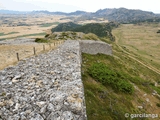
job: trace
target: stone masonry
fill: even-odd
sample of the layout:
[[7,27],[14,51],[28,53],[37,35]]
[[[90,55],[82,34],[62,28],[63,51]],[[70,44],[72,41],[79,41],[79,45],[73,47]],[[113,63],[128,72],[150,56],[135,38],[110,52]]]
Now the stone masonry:
[[81,40],[80,43],[81,48],[81,52],[91,54],[95,54],[100,53],[108,55],[112,55],[112,46],[108,44],[101,41],[86,40]]
[[[70,40],[66,41],[60,46],[57,49],[44,54],[25,59],[21,61],[15,66],[11,66],[0,71],[0,120],[87,120],[83,84],[81,79],[81,48],[83,53],[84,51],[84,47],[88,45],[82,45],[82,42]],[[94,51],[90,45],[88,48],[92,51]],[[101,42],[99,47],[104,47]],[[98,52],[99,48],[95,50]],[[104,49],[107,54],[106,47],[105,49]],[[82,47],[80,48],[80,42]]]

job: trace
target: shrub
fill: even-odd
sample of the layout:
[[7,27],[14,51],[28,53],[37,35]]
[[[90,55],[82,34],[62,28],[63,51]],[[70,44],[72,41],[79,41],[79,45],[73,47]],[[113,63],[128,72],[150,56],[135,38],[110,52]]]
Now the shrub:
[[46,34],[45,37],[45,38],[49,37],[50,34]]
[[92,64],[88,70],[89,75],[95,79],[97,81],[103,84],[104,85],[110,85],[113,89],[126,93],[131,93],[129,94],[133,93],[134,89],[132,84],[130,84],[127,80],[128,78],[120,73],[116,71],[110,69],[105,65],[107,64],[101,63],[94,63],[93,66]]
[[160,30],[158,30],[157,33],[160,33]]
[[160,107],[160,103],[157,103],[156,106],[159,107]]
[[35,42],[40,43],[48,43],[48,40],[41,38],[37,38],[36,37]]

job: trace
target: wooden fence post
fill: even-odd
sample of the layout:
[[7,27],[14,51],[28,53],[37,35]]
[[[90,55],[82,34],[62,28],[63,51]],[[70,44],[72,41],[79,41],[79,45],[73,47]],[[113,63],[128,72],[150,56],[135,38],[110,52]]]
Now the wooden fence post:
[[43,45],[43,51],[45,51],[45,45]]
[[17,57],[18,62],[19,60],[19,55],[20,54],[16,53]]
[[34,46],[33,48],[34,52],[34,55],[36,55],[36,51]]

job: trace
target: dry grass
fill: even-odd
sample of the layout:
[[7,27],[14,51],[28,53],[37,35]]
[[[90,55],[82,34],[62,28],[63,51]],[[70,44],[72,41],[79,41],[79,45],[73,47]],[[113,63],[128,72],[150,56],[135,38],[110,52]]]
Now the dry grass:
[[159,58],[160,52],[160,34],[157,34],[158,29],[160,28],[160,24],[146,24],[138,25],[128,24],[124,24],[126,25],[122,25],[118,28],[114,30],[113,29],[113,33],[116,37],[116,43],[119,45],[124,47],[125,49],[131,53],[135,54],[137,58],[141,59],[146,62],[146,64],[152,65],[158,69],[160,68],[160,56]]
[[[36,52],[36,54],[38,54],[46,52],[49,50],[56,48],[56,45],[55,47],[53,42],[51,45],[51,49],[49,44],[40,43],[42,44],[38,43],[40,44],[27,44],[11,45],[0,45],[0,70],[1,70],[10,65],[16,64],[18,62],[17,58],[16,53],[19,53],[19,56],[20,60],[24,60],[23,59],[34,55],[34,53],[33,49],[35,46]],[[43,51],[43,45],[45,45],[45,51]]]
[[[62,20],[60,19],[66,16],[61,16],[45,15],[25,15],[27,16],[20,15],[16,15],[18,16],[12,15],[8,16],[6,15],[2,15],[8,18],[4,19],[9,21],[7,25],[6,23],[1,20],[0,21],[0,33],[9,34],[7,33],[15,32],[19,32],[17,33],[6,35],[2,35],[1,34],[0,39],[5,39],[13,37],[21,36],[31,34],[45,33],[49,33],[51,28],[55,27],[56,25],[57,24],[53,24],[57,22],[61,23],[65,22],[69,22],[71,20]],[[42,26],[47,23],[53,23],[51,26],[42,27]],[[16,26],[20,23],[28,24],[23,26]],[[45,35],[40,35],[37,37],[42,37]],[[30,37],[34,38],[36,37],[32,36]],[[1,14],[0,17],[2,16]],[[26,26],[28,25],[29,25],[30,26]],[[29,37],[31,36],[26,36]]]
[[[0,33],[7,34],[9,35],[0,35],[0,40],[1,39],[5,39],[9,38],[22,36],[25,35],[29,35],[24,37],[30,38],[43,37],[44,37],[44,35],[34,36],[29,34],[34,34],[45,33],[47,34],[51,32],[51,28],[53,28],[57,26],[57,23],[72,22],[70,21],[74,22],[73,19],[61,19],[66,17],[67,16],[50,15],[46,15],[42,14],[44,15],[0,15],[0,17],[7,17],[4,19],[0,19]],[[109,20],[105,20],[100,18],[97,20],[91,20],[81,21],[77,22],[80,24],[95,23],[109,22],[107,21]],[[27,24],[22,26],[16,26],[21,24]],[[15,32],[17,33],[10,34],[7,33],[13,33],[11,32]],[[6,20],[8,21],[7,23],[5,22]],[[78,16],[74,16],[75,18]],[[46,24],[48,25],[45,25]]]
[[[138,62],[139,66],[139,67],[136,68],[139,69],[141,65],[146,67],[153,71],[157,73],[160,73],[160,56],[159,58],[160,52],[160,34],[157,34],[157,32],[160,28],[160,24],[157,24],[154,23],[150,24],[143,24],[139,25],[127,24],[122,25],[118,28],[114,29],[113,32],[114,36],[116,36],[116,45],[119,46],[120,50],[121,50],[123,55],[127,55],[126,59],[127,58],[130,58],[135,61]],[[152,91],[151,94],[147,93],[145,90],[137,89],[136,90],[136,91],[134,99],[132,100],[132,104],[135,106],[141,106],[144,102],[145,104],[145,110],[146,112],[155,114],[155,113],[159,114],[159,109],[156,104],[157,103],[159,103],[159,99],[152,95]],[[148,80],[153,80],[153,84],[156,80],[151,78],[157,75],[155,74],[151,75],[148,76]],[[148,75],[147,73],[141,76],[141,77],[145,79],[147,79],[144,77]],[[145,89],[148,90],[150,90],[150,88]],[[148,100],[149,100],[149,102],[145,102]],[[136,89],[138,87],[137,85]]]

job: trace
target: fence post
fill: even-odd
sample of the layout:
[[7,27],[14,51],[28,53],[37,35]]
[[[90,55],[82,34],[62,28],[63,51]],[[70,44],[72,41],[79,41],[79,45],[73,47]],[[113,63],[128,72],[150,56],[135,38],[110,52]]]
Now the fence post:
[[36,51],[34,46],[33,48],[34,52],[34,55],[36,55]]
[[18,62],[19,60],[19,55],[20,54],[16,53],[17,57]]
[[43,51],[45,51],[45,45],[43,45]]

